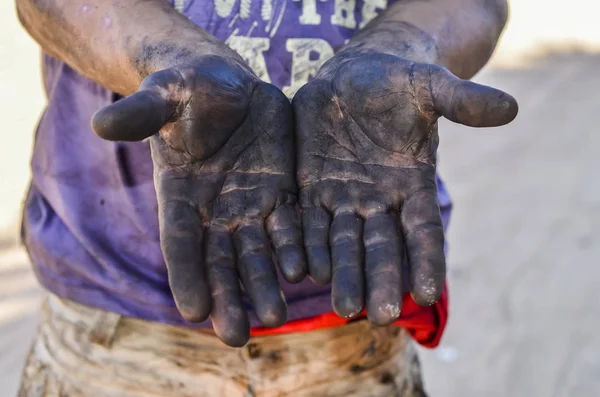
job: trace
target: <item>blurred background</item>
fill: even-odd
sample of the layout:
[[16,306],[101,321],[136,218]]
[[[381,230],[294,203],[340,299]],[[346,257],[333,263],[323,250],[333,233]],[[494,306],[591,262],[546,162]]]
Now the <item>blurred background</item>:
[[[474,80],[511,92],[521,104],[517,120],[504,128],[475,130],[443,122],[441,128],[440,169],[454,199],[455,209],[449,233],[449,259],[451,291],[450,324],[439,349],[421,351],[427,389],[432,397],[509,396],[548,397],[600,397],[600,295],[597,290],[600,279],[600,135],[595,119],[600,112],[600,25],[597,18],[600,6],[590,0],[522,0],[513,2],[511,20],[492,61]],[[4,130],[0,147],[0,396],[12,397],[16,392],[20,370],[35,330],[37,308],[41,294],[17,239],[21,202],[29,176],[29,160],[34,128],[44,103],[40,80],[38,47],[19,26],[11,0],[0,2],[0,101]]]

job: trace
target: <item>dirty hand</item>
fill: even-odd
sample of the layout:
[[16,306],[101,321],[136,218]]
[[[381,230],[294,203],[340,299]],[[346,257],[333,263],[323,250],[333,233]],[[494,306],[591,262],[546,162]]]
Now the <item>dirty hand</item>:
[[318,283],[332,282],[332,303],[337,314],[348,318],[358,315],[366,305],[368,320],[377,325],[388,325],[399,317],[402,299],[402,261],[407,258],[409,266],[409,286],[414,300],[421,305],[431,305],[440,298],[445,280],[444,236],[437,197],[436,174],[436,151],[438,146],[437,119],[443,116],[455,122],[474,127],[497,126],[509,123],[517,114],[517,103],[512,97],[498,90],[459,79],[440,66],[410,62],[396,56],[372,52],[339,54],[323,66],[316,78],[297,93],[293,101],[296,123],[296,138],[299,162],[298,178],[304,237],[309,276]]
[[278,327],[286,321],[287,307],[279,286],[271,252],[273,246],[283,275],[290,282],[299,282],[306,274],[300,228],[295,209],[296,202],[295,163],[291,104],[280,91],[256,78],[243,63],[220,56],[204,56],[192,62],[148,75],[136,93],[99,111],[93,118],[93,129],[102,137],[110,140],[137,141],[150,137],[158,201],[161,245],[167,266],[170,286],[180,313],[187,321],[200,322],[210,316],[217,336],[230,346],[242,346],[249,339],[249,320],[243,300],[240,280],[255,309],[258,318],[265,326]]

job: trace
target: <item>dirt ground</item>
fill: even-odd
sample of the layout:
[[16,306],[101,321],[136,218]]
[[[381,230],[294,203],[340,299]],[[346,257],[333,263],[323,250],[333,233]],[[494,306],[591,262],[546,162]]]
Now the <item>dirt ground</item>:
[[[456,203],[449,236],[450,247],[451,319],[440,349],[421,352],[427,387],[432,397],[509,396],[546,397],[594,397],[600,395],[600,297],[596,290],[600,275],[600,141],[595,117],[600,105],[600,28],[593,17],[598,14],[583,0],[572,0],[567,8],[559,9],[551,0],[529,0],[514,3],[512,21],[493,61],[475,80],[506,90],[520,101],[520,114],[514,123],[505,128],[474,130],[443,122],[441,127],[440,169]],[[19,372],[35,327],[36,311],[41,293],[16,238],[20,203],[28,178],[28,165],[33,128],[43,106],[37,47],[19,28],[11,1],[0,3],[0,105],[5,120],[0,151],[0,397],[15,395]]]

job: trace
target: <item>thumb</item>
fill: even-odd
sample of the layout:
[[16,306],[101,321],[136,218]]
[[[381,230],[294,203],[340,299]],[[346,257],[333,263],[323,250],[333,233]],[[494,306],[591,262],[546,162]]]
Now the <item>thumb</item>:
[[172,108],[164,97],[155,91],[145,89],[137,92],[129,96],[99,110],[92,118],[91,124],[93,129],[101,138],[112,141],[140,141],[159,132],[159,131],[172,115]]
[[454,122],[473,127],[491,127],[504,125],[510,123],[516,116],[518,112],[518,104],[512,96],[500,90],[458,78],[445,69],[443,69],[431,75],[432,98],[435,110],[443,116]]

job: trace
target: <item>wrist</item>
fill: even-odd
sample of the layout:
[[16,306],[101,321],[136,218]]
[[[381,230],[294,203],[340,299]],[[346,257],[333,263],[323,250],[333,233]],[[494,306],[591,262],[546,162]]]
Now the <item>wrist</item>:
[[443,61],[440,57],[435,41],[431,36],[414,26],[406,22],[390,21],[374,21],[352,39],[329,61],[320,70],[325,74],[347,62],[359,57],[375,53],[392,55],[410,61],[445,66]]
[[141,41],[141,45],[134,51],[130,57],[130,61],[141,81],[151,74],[180,65],[190,64],[194,64],[197,59],[208,56],[216,56],[224,58],[233,63],[238,64],[244,68],[249,70],[244,60],[234,51],[224,43],[202,30],[201,32],[186,32],[178,36],[176,41],[166,38],[163,40],[154,38],[151,40],[145,39]]

